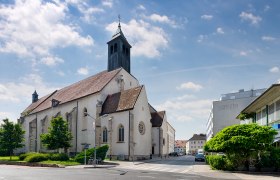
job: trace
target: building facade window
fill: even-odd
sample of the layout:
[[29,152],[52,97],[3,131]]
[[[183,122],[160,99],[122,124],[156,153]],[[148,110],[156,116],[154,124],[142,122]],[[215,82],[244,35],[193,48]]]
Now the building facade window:
[[84,117],[88,116],[87,109],[88,108],[84,108],[83,113],[83,114]]
[[120,126],[119,124],[118,133],[118,141],[120,142],[124,142],[124,128],[122,124]]
[[108,132],[106,127],[104,127],[103,130],[102,134],[103,136],[102,135],[103,139],[102,137],[103,143],[107,143],[108,141]]

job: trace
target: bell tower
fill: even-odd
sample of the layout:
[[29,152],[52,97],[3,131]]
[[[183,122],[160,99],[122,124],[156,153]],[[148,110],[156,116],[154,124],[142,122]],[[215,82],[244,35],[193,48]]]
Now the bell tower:
[[119,17],[119,22],[117,32],[113,35],[111,40],[108,43],[107,41],[108,47],[108,66],[107,70],[110,71],[114,70],[121,67],[125,69],[129,74],[130,72],[130,50],[131,46],[126,39],[121,29],[120,20],[120,15]]

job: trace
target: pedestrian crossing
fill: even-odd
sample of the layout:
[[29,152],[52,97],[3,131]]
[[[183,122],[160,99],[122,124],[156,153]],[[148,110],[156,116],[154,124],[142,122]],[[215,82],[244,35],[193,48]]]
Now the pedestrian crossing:
[[193,166],[191,165],[177,165],[159,164],[155,164],[145,163],[143,164],[136,164],[124,166],[119,166],[114,168],[118,169],[135,170],[141,170],[154,171],[163,172],[180,173],[187,173],[192,170],[193,170]]

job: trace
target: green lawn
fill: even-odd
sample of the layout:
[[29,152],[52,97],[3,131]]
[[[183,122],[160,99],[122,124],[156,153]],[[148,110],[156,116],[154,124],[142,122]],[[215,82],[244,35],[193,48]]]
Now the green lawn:
[[[10,161],[10,157],[11,156],[0,156],[0,161]],[[12,156],[12,159],[11,160],[14,161],[19,161],[19,157],[17,156]]]
[[38,162],[41,164],[56,164],[60,165],[69,166],[79,165],[81,164],[72,160],[64,161],[51,161],[49,160],[47,161]]
[[[60,165],[69,166],[80,165],[80,163],[73,161],[75,160],[61,161],[53,161],[47,160],[49,161],[43,161],[38,163],[43,164],[56,164]],[[11,156],[0,156],[0,161],[10,161],[10,157]],[[17,156],[12,156],[12,160],[11,161],[26,162],[24,161],[19,161],[19,157]]]

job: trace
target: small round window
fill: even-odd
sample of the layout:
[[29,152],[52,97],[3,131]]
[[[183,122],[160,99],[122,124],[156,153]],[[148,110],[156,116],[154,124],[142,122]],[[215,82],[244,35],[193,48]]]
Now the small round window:
[[139,132],[142,136],[145,132],[145,124],[141,121],[138,126]]

